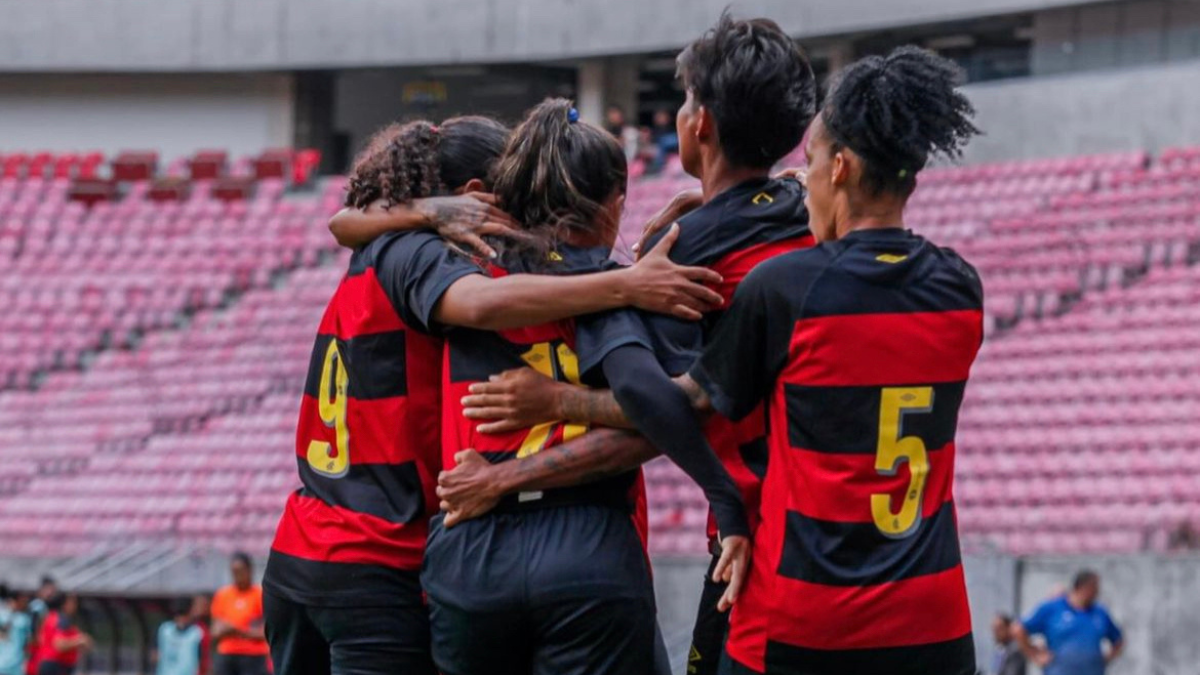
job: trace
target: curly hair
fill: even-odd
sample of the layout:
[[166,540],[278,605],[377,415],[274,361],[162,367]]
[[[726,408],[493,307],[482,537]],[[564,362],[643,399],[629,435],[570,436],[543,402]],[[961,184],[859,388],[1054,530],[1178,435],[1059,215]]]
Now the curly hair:
[[441,195],[463,186],[474,178],[489,184],[490,174],[506,143],[509,130],[497,121],[481,116],[462,116],[446,120],[439,128],[427,121],[416,121],[405,124],[392,124],[374,135],[356,161],[350,179],[345,206],[363,208],[378,200],[384,200],[386,206],[407,202],[413,199]]
[[972,123],[973,105],[957,88],[962,79],[962,70],[951,61],[914,46],[903,46],[885,56],[867,57],[847,67],[833,84],[821,113],[822,119],[836,146],[847,147],[864,159],[863,186],[874,196],[885,192],[907,197],[916,188],[916,175],[934,154],[954,159],[960,157],[964,145],[981,131]]
[[678,75],[683,84],[714,117],[721,149],[730,161],[740,167],[769,168],[798,145],[815,112],[816,88],[813,72],[805,54],[777,24],[767,19],[735,20],[725,11],[714,27],[682,51],[677,60]]
[[417,121],[404,124],[392,124],[375,134],[355,162],[350,179],[345,206],[363,208],[378,200],[384,200],[388,206],[446,192],[438,171],[438,136],[436,128],[429,121]]

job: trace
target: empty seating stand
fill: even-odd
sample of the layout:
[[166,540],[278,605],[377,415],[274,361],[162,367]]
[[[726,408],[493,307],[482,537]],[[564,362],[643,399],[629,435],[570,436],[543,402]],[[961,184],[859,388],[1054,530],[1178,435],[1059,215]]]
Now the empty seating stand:
[[[288,491],[296,486],[294,428],[312,336],[348,258],[327,235],[327,218],[340,206],[343,180],[302,188],[321,161],[317,152],[273,151],[234,160],[217,151],[171,161],[160,175],[157,162],[119,169],[96,155],[0,154],[0,298],[10,310],[0,315],[0,538],[15,552],[75,555],[116,537],[264,551]],[[1137,153],[929,170],[905,215],[910,226],[941,244],[953,246],[979,267],[987,290],[988,338],[968,388],[957,441],[957,503],[964,547],[1017,553],[1133,550],[1166,546],[1173,527],[1200,520],[1200,375],[1200,266],[1196,265],[1200,231],[1200,149],[1175,149],[1156,159]],[[660,555],[703,555],[706,507],[702,494],[668,461],[659,459],[647,466],[653,553]],[[633,181],[616,256],[627,255],[643,224],[678,191],[697,186],[673,158],[660,174]],[[97,203],[72,199],[73,191],[95,178],[112,187]]]

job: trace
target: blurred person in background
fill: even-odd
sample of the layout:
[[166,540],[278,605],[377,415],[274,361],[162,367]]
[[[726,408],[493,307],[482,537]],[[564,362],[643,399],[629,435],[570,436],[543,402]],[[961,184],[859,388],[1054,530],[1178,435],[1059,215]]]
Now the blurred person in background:
[[995,644],[994,654],[989,675],[1026,675],[1027,667],[1027,661],[1014,637],[1014,619],[1006,613],[997,613],[992,622],[992,628]]
[[211,674],[212,648],[211,619],[211,597],[206,594],[197,594],[192,598],[191,613],[192,622],[202,631],[200,651],[199,675],[207,675]]
[[48,610],[47,604],[49,599],[59,593],[57,584],[54,578],[48,575],[44,575],[34,596],[29,605],[29,610],[33,616],[35,628],[46,615]]
[[15,592],[5,585],[0,584],[0,675],[25,675],[28,650],[33,631],[32,618],[28,612],[29,594]]
[[262,591],[260,586],[253,584],[253,574],[252,562],[248,554],[236,551],[231,557],[230,568],[233,583],[218,590],[211,603],[212,625],[212,636],[217,645],[213,671],[218,675],[265,675],[268,671],[267,661],[268,647],[264,633]]
[[629,124],[624,111],[620,106],[610,105],[606,111],[604,128],[619,141],[624,151],[627,161],[632,162],[637,155],[638,145],[638,132],[637,128]]
[[158,629],[155,653],[156,675],[199,675],[204,632],[196,622],[193,610],[193,600],[186,598],[179,598],[171,602],[171,619],[164,622]]
[[[1122,632],[1112,619],[1107,609],[1097,602],[1100,591],[1099,575],[1090,569],[1076,573],[1070,590],[1041,604],[1021,622],[1014,625],[1015,633],[1021,649],[1031,661],[1042,667],[1045,675],[1103,675],[1108,665],[1121,654],[1124,645]],[[1046,646],[1034,645],[1029,638],[1034,635],[1042,635]],[[1106,641],[1109,645],[1107,651],[1103,648]]]
[[38,650],[38,675],[69,675],[75,672],[80,656],[94,645],[92,638],[77,627],[77,619],[79,604],[77,596],[57,591],[45,601],[48,611],[41,625]]
[[666,109],[655,110],[651,129],[652,139],[664,159],[670,154],[679,154],[679,137],[676,129],[675,116],[672,112]]

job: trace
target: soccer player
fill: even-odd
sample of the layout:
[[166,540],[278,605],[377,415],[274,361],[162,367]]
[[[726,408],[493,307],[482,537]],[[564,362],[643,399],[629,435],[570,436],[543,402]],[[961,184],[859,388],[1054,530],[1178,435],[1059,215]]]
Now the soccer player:
[[[712,272],[677,268],[660,250],[652,264],[601,274],[560,279],[519,274],[490,279],[477,264],[448,248],[435,233],[388,234],[355,251],[348,272],[326,310],[316,340],[298,426],[297,462],[304,487],[290,496],[276,535],[264,579],[267,632],[277,670],[288,673],[432,673],[428,623],[418,579],[430,516],[437,510],[434,481],[441,466],[439,424],[443,343],[434,326],[498,329],[529,325],[668,296],[693,278],[708,279]],[[483,118],[458,118],[436,127],[424,121],[384,130],[357,163],[348,198],[349,205],[391,204],[488,188],[485,181],[509,134],[501,125]],[[690,297],[705,297],[706,289],[697,286]]]
[[268,646],[264,633],[264,593],[262,587],[253,583],[253,567],[251,558],[245,552],[234,552],[230,558],[230,570],[232,583],[219,589],[214,595],[211,607],[213,623],[211,632],[216,645],[217,655],[214,664],[215,675],[265,675],[268,671]]
[[955,88],[961,72],[950,62],[924,50],[905,46],[885,57],[869,57],[846,68],[808,131],[807,204],[818,247],[779,256],[760,265],[745,279],[699,362],[681,382],[694,400],[737,420],[766,400],[770,454],[749,576],[732,613],[722,672],[821,675],[972,675],[976,668],[952,495],[956,420],[968,375],[982,340],[982,288],[976,271],[959,256],[904,229],[903,208],[931,154],[955,156],[975,133],[970,102]]
[[[681,264],[707,267],[723,275],[718,290],[727,301],[746,274],[763,260],[813,245],[802,188],[795,180],[771,180],[770,168],[798,145],[815,109],[815,83],[808,61],[793,41],[774,23],[765,19],[736,21],[725,13],[713,29],[687,47],[678,57],[678,71],[687,96],[675,119],[683,168],[701,181],[700,207],[679,220],[680,233],[670,257]],[[486,421],[479,430],[490,434],[564,419],[572,423],[629,426],[611,393],[556,382],[527,367],[502,374],[496,381],[476,384],[467,400],[466,417]],[[719,415],[707,421],[704,432],[739,487],[753,525],[756,516],[761,480],[768,462],[761,409],[738,425]],[[707,675],[716,672],[727,626],[727,615],[717,608],[727,584],[712,579],[721,554],[716,524],[711,519],[708,533],[714,555],[701,600],[688,657],[688,673]],[[657,316],[646,317],[659,360],[672,376],[682,375],[692,366],[723,311],[713,310],[698,324]],[[464,493],[478,499],[504,482],[508,491],[527,489],[529,485],[506,480],[519,472],[517,466],[486,467],[471,459],[480,469],[469,484],[452,471],[443,483],[447,506]],[[563,468],[552,459],[575,450],[564,448],[538,462],[545,468]],[[550,478],[549,474],[520,471],[526,481]],[[451,509],[451,522],[471,514]],[[597,452],[592,460],[602,464],[607,460]],[[487,480],[488,471],[507,474]]]
[[[648,563],[632,517],[641,479],[637,471],[626,471],[603,480],[565,490],[546,489],[513,495],[486,516],[449,529],[434,518],[422,578],[430,602],[434,657],[439,669],[448,675],[496,673],[636,674],[653,672],[654,606]],[[444,423],[445,462],[451,467],[460,450],[476,447],[490,462],[507,462],[588,433],[586,425],[550,423],[484,437],[462,414],[462,399],[469,386],[519,365],[529,365],[561,382],[607,382],[638,428],[702,486],[720,525],[727,564],[745,559],[742,549],[748,529],[737,489],[703,437],[696,414],[656,360],[638,316],[628,311],[607,313],[515,331],[492,332],[457,330],[448,333]],[[557,99],[538,105],[515,132],[497,169],[494,190],[500,205],[546,244],[540,247],[522,246],[500,257],[495,276],[520,271],[566,274],[605,268],[616,233],[626,185],[626,160],[618,143],[602,129],[582,122],[568,101]]]
[[188,598],[177,598],[171,602],[171,619],[163,622],[158,629],[154,657],[156,665],[155,675],[201,675],[201,652],[204,639],[204,633],[200,626],[195,623],[192,611],[192,600]]
[[7,585],[0,584],[0,675],[25,675],[28,648],[33,632],[33,623],[28,608],[28,595],[20,592],[12,592]]

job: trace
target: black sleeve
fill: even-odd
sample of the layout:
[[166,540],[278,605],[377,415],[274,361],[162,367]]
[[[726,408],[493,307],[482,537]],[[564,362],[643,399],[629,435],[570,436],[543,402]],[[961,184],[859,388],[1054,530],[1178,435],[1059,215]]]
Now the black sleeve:
[[642,313],[641,317],[649,334],[653,352],[667,373],[673,377],[685,373],[692,367],[703,352],[704,344],[704,333],[703,322],[688,321],[661,314]]
[[575,321],[575,352],[578,358],[579,373],[582,382],[591,386],[605,386],[601,366],[613,351],[624,346],[635,345],[652,351],[654,346],[640,314],[633,309],[617,309],[578,317]]
[[729,309],[717,325],[700,359],[691,369],[690,376],[707,392],[716,411],[735,421],[744,417],[769,395],[777,375],[786,363],[794,319],[790,306],[774,297],[771,288],[772,277],[782,261],[789,254],[759,265],[739,285]]
[[377,278],[403,321],[409,326],[427,333],[439,333],[445,328],[434,324],[432,315],[443,294],[455,281],[472,274],[484,274],[483,270],[464,256],[450,249],[440,237],[427,232],[414,232],[397,236],[380,251],[375,263]]
[[639,345],[625,345],[609,353],[603,361],[603,372],[622,410],[639,431],[674,462],[702,488],[712,508],[721,536],[750,535],[744,506],[735,484],[704,436],[701,423],[686,394],[667,376],[651,351]]

